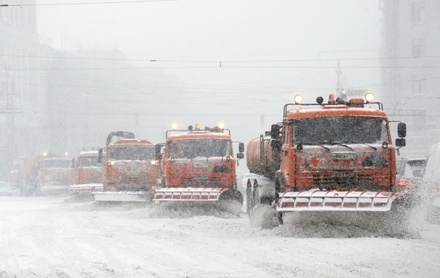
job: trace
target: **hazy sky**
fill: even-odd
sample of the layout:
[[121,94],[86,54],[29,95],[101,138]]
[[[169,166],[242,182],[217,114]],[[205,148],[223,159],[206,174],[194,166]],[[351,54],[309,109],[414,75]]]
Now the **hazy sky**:
[[[190,87],[219,86],[225,89],[238,84],[271,90],[306,91],[327,91],[335,88],[337,59],[341,59],[343,87],[361,87],[378,85],[378,60],[380,41],[380,14],[378,1],[374,0],[265,0],[192,0],[170,1],[104,1],[108,4],[93,4],[103,0],[87,0],[83,1],[57,0],[50,3],[79,3],[74,5],[38,5],[38,21],[40,36],[45,42],[50,42],[54,47],[69,50],[84,48],[118,49],[134,60],[157,60],[157,62],[136,62],[139,67],[164,67]],[[220,74],[205,69],[220,67],[225,70]],[[46,4],[50,1],[37,0],[38,4]],[[225,73],[228,69],[234,68],[233,72]]]
[[[232,130],[234,139],[246,143],[269,128],[270,124],[280,121],[284,104],[291,101],[295,92],[304,92],[306,102],[314,102],[317,95],[325,96],[337,88],[337,63],[340,58],[342,71],[341,80],[344,88],[365,88],[375,91],[379,89],[380,13],[378,0],[194,0],[168,1],[125,1],[107,0],[105,4],[92,4],[105,0],[85,0],[81,1],[65,0],[38,0],[38,31],[43,42],[49,43],[55,48],[68,51],[96,48],[106,50],[116,49],[125,53],[135,67],[141,68],[146,78],[158,72],[158,68],[176,81],[172,86],[165,83],[154,89],[154,95],[163,95],[178,108],[173,110],[166,101],[157,105],[162,108],[160,114],[146,122],[150,125],[160,125],[157,130],[163,131],[171,127],[171,122],[175,122],[182,128],[197,122],[211,126],[221,121]],[[162,132],[147,135],[154,143],[163,140]],[[60,5],[60,3],[76,3],[75,5]],[[41,5],[55,2],[59,5]]]

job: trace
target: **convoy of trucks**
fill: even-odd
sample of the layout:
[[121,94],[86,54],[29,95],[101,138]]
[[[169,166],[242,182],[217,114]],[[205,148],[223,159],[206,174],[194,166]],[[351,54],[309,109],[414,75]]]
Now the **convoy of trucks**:
[[352,212],[391,213],[411,209],[420,203],[420,193],[415,186],[407,186],[404,179],[396,170],[399,149],[406,145],[406,124],[397,122],[397,137],[393,143],[391,132],[392,123],[384,112],[382,103],[373,101],[373,94],[344,101],[331,93],[326,103],[322,97],[318,97],[315,103],[303,103],[302,95],[296,95],[293,103],[285,104],[281,121],[271,126],[271,130],[248,142],[246,150],[246,161],[250,174],[237,185],[236,167],[239,159],[244,158],[244,143],[238,142],[238,151],[235,157],[230,130],[218,126],[201,128],[199,124],[189,126],[187,130],[166,130],[165,142],[155,145],[147,140],[136,138],[132,132],[118,131],[108,134],[105,149],[80,152],[74,164],[71,159],[50,154],[34,155],[22,160],[11,174],[11,183],[18,187],[22,195],[40,194],[43,187],[55,184],[69,185],[70,193],[91,193],[95,201],[203,204],[211,204],[239,216],[244,202],[250,218],[254,223],[258,216],[256,212],[266,209],[266,220],[284,224],[284,214],[299,212]]

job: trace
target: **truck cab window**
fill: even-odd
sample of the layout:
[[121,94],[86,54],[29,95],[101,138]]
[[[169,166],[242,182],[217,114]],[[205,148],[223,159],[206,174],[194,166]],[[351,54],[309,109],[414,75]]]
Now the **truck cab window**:
[[381,118],[371,117],[329,117],[325,118],[312,118],[298,119],[294,121],[295,128],[293,132],[294,139],[296,143],[309,144],[335,144],[339,143],[354,144],[371,144],[380,143],[384,141],[388,141],[388,137],[385,120]]

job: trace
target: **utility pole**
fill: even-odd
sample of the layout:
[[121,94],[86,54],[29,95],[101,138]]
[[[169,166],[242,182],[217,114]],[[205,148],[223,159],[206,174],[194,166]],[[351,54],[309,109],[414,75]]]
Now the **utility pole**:
[[336,92],[337,96],[344,100],[347,100],[347,97],[342,86],[341,78],[342,72],[340,64],[340,60],[338,58],[337,71],[336,69],[337,79],[337,85]]
[[7,132],[5,148],[3,160],[2,165],[4,165],[2,170],[0,168],[1,174],[6,174],[8,170],[16,156],[15,131],[15,113],[22,113],[21,109],[16,109],[15,104],[15,91],[14,82],[11,82],[9,75],[9,69],[5,64],[0,70],[3,70],[4,79],[3,86],[0,86],[0,89],[6,97],[6,102],[4,106],[0,108],[0,114],[5,114],[7,118],[6,119],[6,128]]

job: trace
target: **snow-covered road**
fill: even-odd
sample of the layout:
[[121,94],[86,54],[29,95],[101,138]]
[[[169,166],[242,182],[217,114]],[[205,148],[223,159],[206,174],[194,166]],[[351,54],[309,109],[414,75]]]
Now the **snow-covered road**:
[[357,231],[347,231],[347,227],[310,224],[300,229],[288,224],[269,230],[263,230],[250,226],[246,214],[239,218],[221,214],[191,216],[185,213],[169,211],[162,208],[127,205],[113,206],[102,206],[89,201],[75,201],[66,196],[36,197],[1,196],[0,201],[0,277],[440,277],[440,225],[427,225],[420,239],[400,239],[374,236]]

